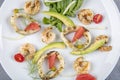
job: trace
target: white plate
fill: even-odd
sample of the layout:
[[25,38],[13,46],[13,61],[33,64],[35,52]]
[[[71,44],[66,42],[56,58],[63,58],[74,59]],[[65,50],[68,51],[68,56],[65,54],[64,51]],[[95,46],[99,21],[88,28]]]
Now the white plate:
[[[93,53],[86,55],[85,56],[86,60],[89,60],[92,64],[90,72],[93,75],[98,79],[96,80],[104,80],[110,73],[113,69],[117,62],[119,57],[120,47],[119,43],[120,39],[119,37],[120,35],[120,31],[119,24],[120,26],[118,12],[117,8],[114,3],[113,0],[85,0],[85,1],[82,7],[80,8],[88,8],[92,9],[95,13],[100,13],[104,15],[104,19],[102,23],[98,25],[94,24],[94,23],[89,26],[101,26],[105,27],[105,26],[109,29],[100,31],[99,30],[93,31],[95,30],[91,30],[92,35],[96,36],[97,35],[102,34],[106,34],[112,37],[111,38],[110,44],[112,45],[113,49],[111,52],[103,53],[97,51]],[[15,8],[21,8],[24,4],[25,0],[5,0],[5,1],[1,8],[0,15],[0,35],[1,33],[0,42],[0,60],[3,67],[9,76],[14,80],[32,80],[32,79],[28,74],[28,72],[26,68],[27,66],[25,62],[23,63],[16,63],[18,62],[14,61],[13,56],[16,52],[18,52],[20,45],[24,43],[29,42],[35,45],[37,49],[38,49],[45,45],[44,43],[40,42],[40,32],[37,33],[26,37],[23,39],[15,41],[9,40],[2,38],[2,36],[13,37],[15,37],[19,35],[13,31],[9,22],[10,18],[10,17],[12,14],[12,10]],[[61,50],[57,49],[63,56],[65,60],[65,70],[60,74],[65,75],[72,75],[73,71],[72,67],[73,61],[79,56],[76,56],[70,55],[70,49],[65,49]],[[71,77],[59,76],[56,78],[52,80],[75,80],[75,77]],[[36,18],[42,20],[43,16],[43,14],[38,14]],[[82,25],[78,20],[77,18],[74,22],[78,25]],[[46,9],[46,7],[42,7],[42,9],[41,11]],[[43,27],[46,25],[41,24],[43,29]]]

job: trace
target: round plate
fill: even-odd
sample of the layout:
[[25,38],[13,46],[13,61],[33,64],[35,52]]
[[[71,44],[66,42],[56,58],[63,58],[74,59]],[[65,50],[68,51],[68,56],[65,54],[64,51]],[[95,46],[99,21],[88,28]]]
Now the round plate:
[[[119,43],[120,39],[120,38],[117,37],[120,36],[119,25],[120,25],[119,21],[120,21],[118,14],[118,10],[113,1],[114,0],[85,0],[83,5],[82,5],[81,9],[86,8],[88,8],[92,9],[95,13],[99,13],[103,15],[104,15],[104,19],[102,23],[98,24],[96,24],[92,23],[89,27],[107,27],[107,29],[105,30],[90,30],[91,34],[92,34],[93,38],[98,35],[103,34],[110,36],[110,42],[109,44],[113,47],[112,51],[108,52],[102,52],[96,51],[92,53],[85,55],[84,54],[85,59],[91,62],[91,68],[89,72],[90,74],[94,75],[97,79],[98,80],[105,80],[105,79],[110,73],[113,69],[117,62],[119,57],[120,47]],[[42,24],[42,19],[45,15],[44,16],[41,12],[37,15],[34,17],[38,20],[41,21],[41,25],[42,27],[41,31],[32,35],[26,36],[25,38],[18,40],[14,40],[6,39],[5,37],[13,38],[19,36],[19,34],[15,33],[10,24],[10,18],[12,15],[12,10],[15,8],[20,8],[24,6],[25,0],[5,0],[5,1],[1,8],[0,15],[1,16],[0,21],[0,31],[1,35],[0,40],[0,60],[3,67],[9,76],[14,80],[32,80],[28,73],[27,64],[26,62],[22,63],[17,63],[13,58],[14,54],[18,52],[21,45],[28,42],[34,44],[37,49],[39,49],[46,45],[47,44],[42,43],[41,40],[41,34],[40,34],[44,27],[49,25],[46,25]],[[66,48],[68,49],[51,49],[54,50],[59,51],[64,58],[65,60],[65,68],[63,72],[57,77],[52,80],[75,80],[75,76],[71,76],[75,74],[75,72],[73,69],[73,63],[76,58],[80,56],[74,56],[70,54],[71,50],[72,49]],[[86,26],[84,25],[82,23],[81,24],[77,18],[70,18],[74,20],[75,24]],[[49,10],[46,7],[42,5],[42,7],[41,11],[45,10]],[[59,35],[59,32],[55,29],[57,35],[59,36]],[[61,37],[58,37],[58,40],[56,41],[63,41],[59,38]],[[78,13],[77,11],[76,15]]]

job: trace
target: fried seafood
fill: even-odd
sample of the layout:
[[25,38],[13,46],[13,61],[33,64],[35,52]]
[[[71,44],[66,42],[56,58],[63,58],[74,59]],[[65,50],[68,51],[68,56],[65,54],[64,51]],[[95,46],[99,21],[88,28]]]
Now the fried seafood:
[[[98,40],[105,39],[106,41],[106,43],[108,43],[109,37],[105,35],[101,35],[97,37],[96,37],[95,41],[100,41]],[[112,50],[112,46],[104,46],[104,45],[97,50],[102,51],[111,51]]]
[[98,49],[100,51],[111,51],[112,50],[112,46],[103,46]]
[[109,39],[108,36],[104,35],[100,35],[96,37],[95,41],[100,41],[98,40],[105,39],[106,40],[106,44],[107,43]]
[[[53,78],[60,74],[61,72],[64,68],[64,60],[62,56],[57,52],[56,51],[52,51],[49,53],[44,55],[39,59],[37,64],[38,66],[38,68],[39,76],[43,79],[47,78],[48,80]],[[46,58],[51,54],[56,54],[57,56],[58,61],[59,59],[59,64],[58,68],[55,68],[57,69],[49,74],[46,74],[43,70],[42,66],[44,61],[45,61],[45,57]]]
[[78,15],[79,20],[84,24],[87,25],[91,23],[92,23],[94,15],[93,11],[89,9],[84,9],[80,10],[80,11]]
[[26,60],[30,60],[33,59],[34,56],[36,51],[35,47],[31,44],[29,43],[25,43],[27,44],[23,44],[20,48],[20,53],[24,55]]
[[[11,17],[10,22],[14,30],[18,33],[23,35],[27,35],[32,34],[39,31],[40,30],[40,26],[37,21],[30,16],[26,14],[22,13],[16,13]],[[17,18],[19,18],[22,17],[31,22],[30,24],[33,23],[37,25],[37,28],[36,29],[26,30],[21,30],[17,24],[17,21],[16,23]],[[33,26],[30,27],[35,28]],[[29,25],[28,24],[28,26],[29,26]]]
[[54,29],[51,27],[49,27],[45,29],[44,30],[42,33],[42,41],[45,43],[50,43],[54,41],[56,37],[55,33],[50,30]]
[[[69,27],[65,28],[66,29],[62,32],[61,33],[61,37],[65,44],[69,47],[73,49],[77,49],[77,48],[72,42],[68,40],[65,36],[70,33],[75,32],[80,28],[78,27]],[[84,45],[83,49],[88,47],[90,45],[91,41],[91,35],[89,31],[87,29],[83,34],[83,36],[86,40],[87,41],[83,43],[83,47]]]
[[29,0],[31,1],[27,1],[24,6],[24,9],[25,13],[32,15],[33,15],[37,14],[40,10],[40,1],[38,0]]
[[88,73],[88,72],[90,68],[90,62],[86,61],[85,62],[83,57],[80,57],[76,59],[73,66],[77,73],[80,74],[84,74]]

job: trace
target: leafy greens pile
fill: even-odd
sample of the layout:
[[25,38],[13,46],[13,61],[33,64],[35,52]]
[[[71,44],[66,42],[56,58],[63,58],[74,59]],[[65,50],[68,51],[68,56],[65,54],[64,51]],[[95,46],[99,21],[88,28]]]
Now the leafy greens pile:
[[[76,12],[81,6],[84,0],[59,0],[55,2],[51,2],[47,1],[49,2],[46,1],[44,2],[47,7],[49,7],[49,11],[56,12],[66,16],[73,17],[75,17],[76,13]],[[63,23],[58,19],[54,17],[51,16],[50,18],[44,17],[43,19],[43,23],[46,24],[51,24],[51,25],[56,27],[61,33],[62,31],[62,27]]]

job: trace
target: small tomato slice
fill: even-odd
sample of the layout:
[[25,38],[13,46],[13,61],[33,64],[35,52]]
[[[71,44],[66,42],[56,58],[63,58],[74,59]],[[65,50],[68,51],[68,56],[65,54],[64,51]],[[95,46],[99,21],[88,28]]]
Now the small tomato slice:
[[85,32],[85,31],[84,27],[80,27],[75,33],[74,38],[73,36],[72,42],[74,42],[82,37],[84,32]]
[[18,53],[14,55],[14,59],[18,62],[23,62],[25,60],[23,55],[20,53]]
[[97,24],[101,22],[102,22],[103,18],[104,17],[100,14],[96,14],[93,18],[93,21]]
[[96,80],[96,78],[89,74],[79,74],[76,79],[77,80]]
[[50,54],[48,57],[48,59],[49,69],[51,69],[55,68],[55,63],[57,56],[56,54]]
[[40,25],[38,23],[34,22],[30,23],[25,29],[25,31],[29,31],[32,30],[39,31],[40,29]]

